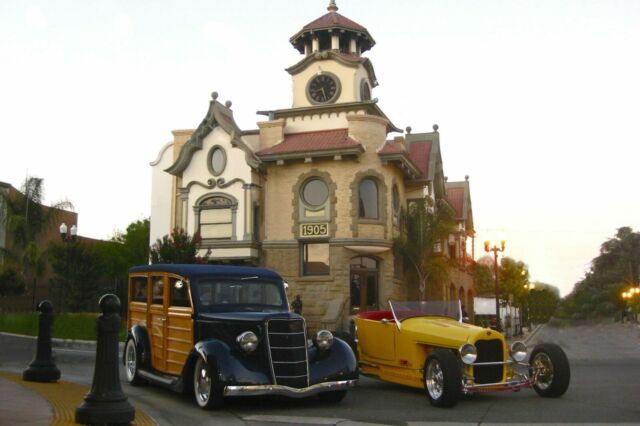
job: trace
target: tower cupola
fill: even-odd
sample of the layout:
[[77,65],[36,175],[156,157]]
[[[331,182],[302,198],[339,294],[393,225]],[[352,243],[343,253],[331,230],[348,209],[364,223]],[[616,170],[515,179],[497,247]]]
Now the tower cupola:
[[370,49],[375,45],[375,41],[366,28],[336,12],[339,10],[335,0],[331,0],[329,6],[327,7],[328,13],[307,24],[290,39],[291,44],[301,53],[307,55],[323,51],[331,51],[359,56],[364,52]]

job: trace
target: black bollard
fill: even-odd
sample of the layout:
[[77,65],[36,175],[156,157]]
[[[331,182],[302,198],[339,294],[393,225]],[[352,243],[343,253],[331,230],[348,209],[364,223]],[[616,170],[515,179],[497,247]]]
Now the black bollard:
[[121,327],[120,310],[120,301],[116,295],[107,294],[101,297],[99,304],[102,313],[97,321],[97,336],[96,359],[93,382],[90,392],[86,395],[82,404],[76,408],[75,419],[76,423],[93,425],[126,424],[134,420],[135,414],[134,408],[128,401],[122,389],[119,375],[118,350],[118,333]]
[[48,300],[43,300],[38,304],[37,309],[40,312],[39,317],[39,329],[37,341],[37,348],[35,357],[26,370],[23,371],[23,380],[39,382],[54,382],[60,379],[61,374],[54,361],[52,353],[52,348],[51,333],[53,321],[53,304]]

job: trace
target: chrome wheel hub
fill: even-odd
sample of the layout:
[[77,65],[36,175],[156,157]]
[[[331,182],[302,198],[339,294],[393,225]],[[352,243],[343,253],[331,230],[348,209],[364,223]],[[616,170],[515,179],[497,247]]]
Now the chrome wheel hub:
[[202,359],[199,359],[196,365],[194,377],[194,382],[196,398],[200,404],[206,404],[209,400],[211,389],[211,378],[207,367]]
[[440,399],[443,394],[444,381],[444,377],[442,369],[440,363],[435,359],[430,361],[427,367],[427,371],[425,373],[425,386],[430,397],[434,400]]
[[536,354],[531,364],[533,368],[533,371],[537,373],[537,377],[536,384],[539,389],[544,390],[550,387],[553,381],[554,373],[553,364],[549,356],[545,352],[541,352]]
[[130,382],[134,379],[136,371],[136,354],[135,345],[131,342],[127,345],[126,356],[126,372],[127,378]]

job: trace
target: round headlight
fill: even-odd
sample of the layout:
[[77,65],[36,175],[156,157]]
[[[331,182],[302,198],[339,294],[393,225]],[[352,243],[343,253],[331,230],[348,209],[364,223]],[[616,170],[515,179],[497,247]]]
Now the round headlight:
[[511,357],[517,362],[521,362],[524,361],[527,355],[527,349],[526,345],[522,342],[520,341],[516,341],[511,345],[510,350]]
[[236,339],[238,343],[242,350],[246,352],[253,352],[257,348],[258,344],[258,338],[254,332],[250,331],[247,331],[240,334]]
[[475,346],[469,343],[466,343],[460,347],[459,351],[462,362],[469,365],[474,363],[477,358],[477,350]]
[[332,333],[327,330],[321,330],[316,333],[315,342],[316,346],[321,350],[327,350],[332,346],[334,338]]

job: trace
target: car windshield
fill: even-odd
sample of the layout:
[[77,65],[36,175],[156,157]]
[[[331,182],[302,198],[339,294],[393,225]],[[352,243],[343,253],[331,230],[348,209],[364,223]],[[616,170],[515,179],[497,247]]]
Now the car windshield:
[[276,282],[260,281],[255,276],[244,279],[233,280],[225,279],[200,279],[196,287],[196,297],[202,310],[206,312],[223,311],[227,312],[240,311],[279,311],[287,309],[282,285]]
[[410,318],[426,316],[433,316],[448,317],[457,320],[461,320],[461,312],[460,301],[410,301],[404,302],[388,301],[396,321],[401,322],[406,319]]

